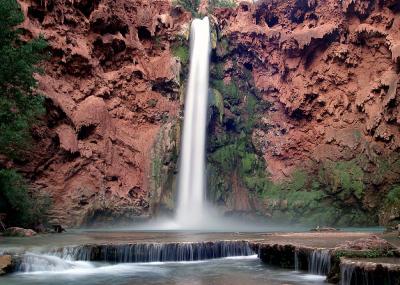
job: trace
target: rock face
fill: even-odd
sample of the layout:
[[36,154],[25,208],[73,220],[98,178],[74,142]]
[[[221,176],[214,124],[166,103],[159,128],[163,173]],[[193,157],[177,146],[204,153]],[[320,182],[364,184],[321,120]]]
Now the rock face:
[[[38,75],[39,88],[45,97],[48,112],[44,122],[33,129],[36,143],[23,161],[15,162],[15,166],[25,173],[35,188],[49,193],[55,202],[51,215],[54,224],[79,225],[100,220],[119,218],[145,217],[163,207],[169,211],[173,208],[173,191],[174,179],[179,143],[180,121],[179,117],[182,67],[180,61],[173,55],[171,46],[177,39],[185,40],[191,15],[178,7],[173,8],[169,0],[149,1],[145,0],[31,1],[20,0],[26,17],[23,36],[28,39],[42,34],[49,43],[50,60],[44,64],[45,75]],[[269,179],[274,183],[286,180],[298,169],[317,175],[327,164],[340,162],[334,170],[349,173],[342,180],[328,176],[334,186],[325,196],[339,198],[342,204],[376,216],[379,211],[381,224],[400,220],[399,206],[384,203],[386,195],[400,180],[400,99],[399,95],[400,45],[400,25],[399,6],[396,1],[355,0],[351,1],[320,0],[316,1],[291,0],[285,1],[244,1],[234,9],[216,9],[212,20],[217,24],[213,36],[214,55],[224,62],[222,80],[226,83],[237,74],[238,66],[248,70],[261,105],[270,106],[267,111],[260,113],[251,135],[251,141],[257,155],[265,159]],[[224,203],[228,210],[240,212],[257,211],[271,216],[270,207],[289,208],[291,202],[262,199],[247,190],[237,172],[225,176],[233,177],[229,196]],[[224,97],[216,105],[227,130],[237,123],[232,117],[237,109],[224,110]],[[338,183],[347,184],[349,179],[357,185],[344,185],[352,190],[349,195]],[[247,184],[258,184],[250,179]],[[247,157],[251,162],[253,154]]]
[[[345,1],[341,4],[336,1],[259,1],[258,5],[243,4],[234,11],[221,10],[219,20],[222,33],[229,38],[233,49],[244,50],[241,61],[250,65],[256,86],[261,92],[264,99],[274,102],[275,111],[269,113],[268,122],[271,129],[254,133],[258,148],[264,153],[269,171],[275,179],[287,177],[289,171],[305,161],[351,159],[357,153],[362,153],[372,158],[396,151],[399,147],[399,108],[397,104],[399,78],[398,69],[398,58],[394,48],[400,35],[399,31],[400,19],[396,11],[391,9],[390,3],[369,1]],[[369,167],[373,161],[367,160],[365,167]]]
[[121,217],[145,216],[149,214],[151,164],[150,155],[161,126],[176,119],[179,111],[180,61],[171,54],[171,43],[187,26],[191,15],[178,8],[173,8],[168,0],[154,1],[141,0],[129,1],[52,1],[20,1],[25,17],[22,28],[27,39],[41,35],[49,42],[50,60],[44,64],[44,75],[37,76],[41,93],[45,96],[48,113],[44,123],[35,127],[34,136],[37,141],[23,162],[15,165],[31,179],[33,187],[49,193],[54,202],[51,214],[53,223],[67,225],[80,225],[94,220]]
[[[295,170],[302,169],[316,173],[327,163],[355,163],[362,169],[363,193],[343,200],[348,205],[362,205],[363,210],[375,212],[384,205],[384,197],[399,180],[400,113],[399,60],[400,19],[398,5],[391,1],[333,1],[329,0],[311,1],[292,0],[288,1],[259,1],[255,4],[244,2],[234,10],[221,9],[216,12],[219,37],[227,43],[216,54],[225,60],[226,81],[234,72],[232,66],[245,66],[251,73],[262,100],[271,103],[273,107],[261,115],[259,124],[252,133],[252,140],[257,152],[264,157],[270,177],[275,182],[288,179]],[[398,211],[388,217],[383,209],[380,222],[385,223],[399,218]],[[333,195],[342,191],[339,187]]]

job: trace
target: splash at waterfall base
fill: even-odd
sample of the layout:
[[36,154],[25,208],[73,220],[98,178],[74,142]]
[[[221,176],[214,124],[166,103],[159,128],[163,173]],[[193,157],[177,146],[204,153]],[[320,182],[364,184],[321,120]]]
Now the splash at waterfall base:
[[178,188],[176,213],[174,219],[158,217],[147,223],[135,226],[135,230],[183,230],[220,231],[260,231],[260,225],[256,224],[249,225],[248,221],[241,222],[232,218],[223,217],[206,199],[206,145],[209,104],[208,100],[209,94],[209,78],[211,43],[210,34],[210,23],[207,16],[203,19],[194,19],[191,24],[190,39],[190,63],[188,83],[186,89],[182,138],[178,178]]

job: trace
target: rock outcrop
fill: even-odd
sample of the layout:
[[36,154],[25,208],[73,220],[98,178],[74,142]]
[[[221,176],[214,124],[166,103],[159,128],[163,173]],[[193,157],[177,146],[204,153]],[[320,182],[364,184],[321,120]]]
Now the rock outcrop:
[[[46,98],[47,115],[43,123],[36,126],[33,131],[36,143],[23,160],[14,163],[31,181],[34,189],[50,193],[54,202],[51,217],[55,224],[76,225],[117,218],[146,217],[161,207],[168,211],[173,209],[173,188],[179,141],[182,85],[180,75],[185,75],[184,68],[172,52],[172,43],[186,39],[191,15],[179,7],[172,7],[171,1],[121,0],[29,1],[19,0],[25,16],[23,39],[43,35],[49,44],[50,60],[44,64],[44,75],[37,75],[40,90]],[[400,45],[400,8],[396,1],[355,0],[351,1],[322,0],[316,1],[291,0],[287,1],[260,1],[243,1],[235,9],[217,8],[212,17],[215,27],[212,37],[214,50],[213,57],[223,63],[221,81],[228,84],[232,78],[251,78],[258,104],[267,107],[259,113],[250,139],[256,154],[266,161],[268,178],[275,183],[287,180],[299,169],[315,175],[329,163],[342,163],[339,170],[348,174],[357,184],[349,193],[338,186],[337,177],[328,177],[334,186],[325,196],[339,200],[342,205],[376,216],[379,210],[380,224],[400,221],[400,214],[397,205],[384,205],[386,195],[400,180],[400,99],[399,95]],[[272,216],[272,208],[288,209],[291,202],[258,197],[256,193],[250,193],[237,173],[232,173],[231,194],[223,202],[228,210],[243,212],[256,211]],[[219,119],[227,131],[235,127],[239,107],[228,109],[222,98],[215,106],[220,110]],[[239,74],[242,66],[249,74]],[[249,162],[256,156],[246,154]],[[247,97],[237,99],[247,104]],[[248,179],[247,184],[258,182]],[[0,162],[9,165],[9,161]]]
[[[260,116],[260,121],[252,133],[252,140],[258,154],[263,155],[272,181],[277,182],[289,179],[292,173],[300,169],[318,174],[318,168],[323,168],[326,163],[355,163],[362,169],[364,186],[361,194],[342,199],[345,204],[360,207],[367,212],[375,212],[384,206],[385,196],[399,180],[400,118],[399,60],[398,40],[400,36],[400,19],[398,5],[391,1],[309,1],[294,0],[290,1],[258,1],[254,4],[243,1],[236,9],[219,9],[216,13],[216,18],[220,47],[215,53],[224,62],[225,82],[238,75],[234,66],[244,67],[252,76],[262,102],[267,102],[273,106]],[[380,222],[384,224],[399,218],[398,211],[388,219],[383,209]],[[342,191],[339,186],[336,194]]]
[[259,1],[257,5],[251,5],[244,3],[235,10],[221,10],[218,17],[222,35],[228,37],[232,50],[237,49],[241,63],[250,66],[256,85],[265,100],[273,101],[275,109],[266,117],[271,128],[266,132],[255,132],[256,145],[263,152],[268,163],[268,169],[275,179],[288,177],[288,170],[296,167],[305,160],[317,161],[328,158],[332,160],[349,159],[358,152],[377,156],[393,152],[399,148],[398,111],[397,103],[399,78],[395,39],[399,37],[399,17],[389,4],[380,4],[373,1],[350,1],[342,3],[327,1]]
[[24,160],[15,164],[31,181],[34,189],[50,193],[54,209],[50,212],[53,223],[73,226],[98,220],[106,220],[111,217],[130,218],[137,216],[147,216],[150,212],[150,199],[151,153],[161,128],[164,124],[177,121],[180,91],[180,61],[171,53],[171,43],[186,29],[191,16],[180,8],[173,8],[169,0],[153,1],[75,1],[20,1],[26,19],[22,25],[23,37],[27,39],[41,35],[47,40],[50,57],[44,64],[44,75],[37,75],[40,91],[46,98],[47,115],[44,122],[33,129],[35,142]]

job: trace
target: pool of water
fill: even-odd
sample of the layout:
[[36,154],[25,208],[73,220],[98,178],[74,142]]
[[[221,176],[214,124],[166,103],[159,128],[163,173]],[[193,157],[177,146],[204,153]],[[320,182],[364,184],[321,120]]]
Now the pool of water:
[[[8,250],[17,251],[19,250],[24,251],[28,250],[37,251],[41,248],[50,248],[61,247],[70,245],[91,244],[107,244],[111,243],[115,244],[138,243],[161,242],[194,242],[224,240],[259,240],[281,242],[292,242],[310,246],[321,247],[333,247],[344,241],[364,237],[370,233],[382,233],[384,228],[347,228],[338,232],[324,233],[316,233],[308,232],[304,229],[281,227],[283,228],[270,228],[261,232],[217,232],[195,231],[139,231],[123,229],[117,230],[113,228],[85,229],[72,229],[62,234],[52,234],[38,235],[30,238],[4,237],[0,236],[0,253]],[[277,231],[268,231],[273,229]]]
[[181,231],[120,231],[99,229],[95,230],[70,230],[66,233],[41,235],[29,238],[14,238],[0,237],[0,252],[20,253],[25,255],[30,255],[27,268],[20,268],[19,272],[0,278],[0,284],[14,285],[35,284],[45,285],[56,284],[65,285],[72,284],[76,285],[83,284],[93,285],[100,284],[125,285],[136,284],[144,285],[163,284],[205,284],[218,285],[226,284],[230,285],[243,284],[253,285],[264,284],[324,284],[325,276],[319,276],[291,270],[286,270],[265,265],[255,256],[242,256],[199,261],[179,262],[116,263],[81,261],[76,260],[90,260],[53,255],[54,250],[71,246],[94,245],[117,245],[175,243],[191,243],[211,241],[262,241],[270,243],[294,243],[299,245],[323,248],[331,248],[345,241],[369,236],[371,232],[380,231],[370,227],[369,229],[355,229],[330,233],[288,232],[219,232]]
[[30,269],[34,272],[17,273],[0,278],[0,284],[15,285],[51,285],[55,284],[64,285],[77,285],[81,284],[92,285],[102,284],[123,285],[139,284],[144,285],[172,284],[215,285],[244,285],[304,284],[323,284],[326,277],[266,266],[255,256],[248,257],[236,257],[193,262],[136,263],[116,264],[71,261],[66,264],[58,264],[54,260],[54,266],[46,266],[45,270],[39,267]]

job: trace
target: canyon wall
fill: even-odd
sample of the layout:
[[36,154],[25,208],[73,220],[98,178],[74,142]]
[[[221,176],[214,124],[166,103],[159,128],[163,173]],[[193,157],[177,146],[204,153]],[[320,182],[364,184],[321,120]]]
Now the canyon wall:
[[[398,195],[396,188],[399,182],[400,110],[399,74],[400,70],[400,21],[398,1],[374,1],[360,0],[350,1],[308,0],[271,1],[243,2],[235,10],[223,9],[216,11],[216,32],[218,39],[215,58],[216,65],[223,65],[224,83],[235,81],[240,90],[246,77],[251,78],[257,92],[252,92],[258,104],[268,104],[268,109],[258,111],[257,121],[250,134],[255,154],[265,159],[268,181],[277,184],[285,180],[295,180],[292,185],[298,182],[308,189],[304,194],[320,191],[321,198],[315,199],[322,209],[340,200],[340,208],[359,209],[361,214],[379,216],[381,223],[393,222],[399,219],[398,203],[386,202],[386,195],[391,192],[391,197]],[[258,195],[255,202],[249,201],[244,209],[256,209],[268,215],[274,215],[273,208],[288,209],[290,200],[285,197],[277,199],[268,199],[268,195],[273,196],[272,189],[262,200]],[[243,100],[237,104],[225,104],[225,116],[238,119],[233,113],[247,103]],[[249,192],[245,174],[242,180],[241,192]],[[302,206],[295,202],[303,199],[292,198],[293,213]],[[226,121],[220,125],[224,133],[229,129]],[[231,182],[233,190],[236,182]],[[232,204],[231,209],[239,208]]]
[[[382,0],[288,0],[261,0],[254,3],[242,2],[235,9],[217,8],[211,16],[213,24],[212,80],[213,96],[209,143],[210,197],[227,212],[258,213],[265,217],[292,211],[289,215],[309,215],[307,211],[296,211],[303,207],[324,209],[325,205],[337,204],[333,210],[339,216],[341,207],[354,208],[367,217],[374,217],[371,222],[389,223],[400,219],[398,206],[383,201],[400,182],[399,130],[400,8],[398,1]],[[108,0],[40,1],[20,1],[25,17],[23,37],[28,39],[42,34],[49,44],[49,61],[44,64],[44,75],[37,75],[40,91],[46,98],[47,115],[44,121],[33,129],[35,144],[23,159],[8,163],[20,169],[31,182],[34,190],[43,190],[53,197],[52,222],[73,226],[118,218],[146,217],[161,209],[173,209],[173,189],[179,143],[182,84],[187,70],[187,38],[191,15],[167,0],[149,1]],[[301,177],[281,191],[294,198],[276,197],[277,186],[294,178]],[[226,174],[215,169],[221,161],[226,162],[227,154],[233,165]],[[180,59],[173,54],[174,44],[181,53]]]
[[[22,26],[24,39],[42,36],[48,41],[49,60],[44,63],[44,75],[37,75],[40,91],[46,98],[47,115],[43,122],[33,129],[34,143],[25,157],[13,163],[30,179],[34,191],[44,191],[50,194],[54,208],[50,213],[52,222],[68,225],[79,225],[100,219],[126,218],[130,220],[137,216],[148,216],[160,198],[157,194],[160,177],[173,164],[172,155],[176,150],[175,127],[180,108],[180,77],[181,63],[171,53],[171,43],[179,36],[186,36],[191,15],[179,8],[173,9],[169,1],[93,1],[79,0],[69,1],[48,0],[42,1],[20,1],[26,19]],[[154,147],[157,140],[163,143],[161,153]],[[157,170],[151,163],[158,161]]]

